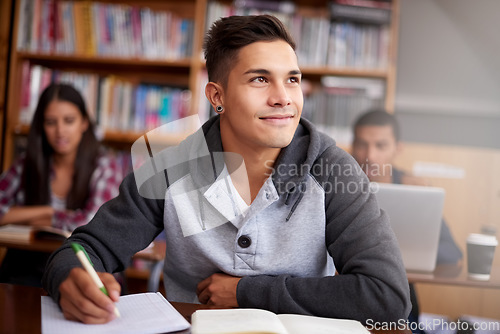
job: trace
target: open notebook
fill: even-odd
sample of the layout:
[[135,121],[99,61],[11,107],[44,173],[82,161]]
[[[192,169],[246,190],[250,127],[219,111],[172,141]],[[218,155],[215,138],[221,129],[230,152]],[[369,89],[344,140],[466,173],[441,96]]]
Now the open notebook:
[[325,318],[312,316],[290,314],[276,314],[269,311],[258,309],[226,309],[222,310],[199,310],[194,313],[192,317],[192,334],[246,334],[250,333],[273,334],[367,334],[371,333],[357,320]]
[[71,232],[49,226],[32,226],[12,224],[8,224],[0,227],[0,240],[21,243],[28,243],[36,239],[43,239],[58,240],[63,241],[71,235]]
[[69,333],[74,334],[85,333],[100,334],[117,333],[121,334],[156,333],[162,333],[178,331],[186,329],[191,326],[178,311],[165,299],[161,293],[156,293],[144,293],[121,296],[119,301],[116,305],[121,314],[121,318],[117,318],[106,324],[89,325],[74,321],[66,320],[57,304],[48,296],[41,296],[42,330],[42,334],[65,334]]

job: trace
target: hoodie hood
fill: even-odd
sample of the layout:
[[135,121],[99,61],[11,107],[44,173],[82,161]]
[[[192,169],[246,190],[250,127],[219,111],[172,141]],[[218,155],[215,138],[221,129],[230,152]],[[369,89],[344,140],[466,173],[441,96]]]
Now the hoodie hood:
[[[148,198],[162,198],[167,188],[188,173],[192,176],[194,188],[204,191],[210,187],[217,179],[224,169],[225,165],[220,130],[220,120],[219,116],[214,116],[204,123],[201,129],[197,131],[176,146],[165,149],[154,158],[156,165],[153,171],[143,173],[155,176],[148,180],[146,189],[153,194],[146,194]],[[282,149],[274,164],[272,174],[272,181],[280,198],[283,198],[286,205],[297,205],[306,189],[304,181],[320,156],[328,149],[335,145],[335,141],[317,130],[313,124],[307,120],[301,118],[291,143]]]
[[[283,200],[285,205],[291,205],[290,213],[286,220],[288,221],[302,198],[306,190],[305,179],[317,159],[329,148],[335,145],[335,140],[318,131],[312,123],[305,119],[301,118],[291,143],[282,149],[275,162],[272,174],[272,181],[279,195]],[[223,152],[220,131],[220,120],[219,116],[214,116],[203,125],[202,130],[204,136],[196,147],[196,151],[191,153],[192,157],[197,156],[198,158],[190,160],[190,169],[195,182],[200,189],[207,187],[210,183],[215,181],[224,168]],[[206,150],[202,145],[206,145]]]
[[[329,148],[336,145],[335,141],[326,135],[318,131],[312,123],[305,119],[301,118],[293,138],[290,144],[282,149],[275,162],[272,177],[273,182],[280,196],[286,195],[293,191],[291,188],[299,189],[300,185],[311,169],[317,159]],[[191,160],[190,168],[194,176],[199,175],[204,181],[198,180],[204,184],[208,180],[214,180],[222,171],[224,167],[223,159],[215,158],[223,151],[220,132],[220,117],[214,116],[203,125],[202,129],[208,153],[198,155],[199,159]],[[196,145],[197,154],[200,154],[203,150],[200,145]]]
[[[316,160],[323,154],[325,150],[337,144],[333,139],[318,131],[312,123],[305,119],[301,118],[293,138],[290,144],[282,149],[275,163],[272,178],[276,188],[280,195],[286,194],[290,189],[284,189],[284,185],[293,183],[299,185],[303,179],[310,171]],[[203,125],[202,130],[205,136],[208,150],[212,154],[223,151],[220,133],[220,120],[218,116],[214,116]],[[211,161],[206,161],[198,166],[197,171],[208,177],[206,166]],[[214,159],[216,173],[218,176],[224,167],[218,159]],[[277,168],[284,165],[283,168]],[[209,178],[213,178],[212,174]],[[286,171],[282,173],[279,172]]]

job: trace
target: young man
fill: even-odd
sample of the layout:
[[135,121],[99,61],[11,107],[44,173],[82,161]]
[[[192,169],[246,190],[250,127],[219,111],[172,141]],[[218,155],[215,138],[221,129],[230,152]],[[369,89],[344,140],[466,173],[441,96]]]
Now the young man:
[[[358,118],[353,127],[354,139],[353,137],[352,152],[353,156],[371,181],[385,183],[405,184],[414,185],[425,185],[424,180],[412,176],[393,166],[395,159],[402,149],[402,145],[400,141],[400,129],[399,124],[395,116],[384,111],[380,110],[373,110],[362,115]],[[441,225],[440,237],[437,258],[437,263],[441,264],[446,263],[457,263],[462,257],[462,253],[456,244],[444,219]],[[412,310],[410,314],[410,321],[418,321],[419,310],[417,297],[413,285],[410,285],[410,289],[412,305]],[[421,331],[416,331],[413,333],[421,333]]]
[[[44,286],[59,304],[67,318],[90,323],[103,323],[113,319],[113,301],[118,301],[119,287],[111,275],[102,272],[101,277],[110,293],[110,299],[100,292],[73,255],[68,242],[77,242],[86,248],[98,272],[123,271],[133,254],[145,247],[164,229],[166,233],[167,251],[164,272],[166,295],[170,301],[197,302],[218,306],[263,308],[279,313],[298,313],[329,317],[357,319],[361,321],[396,321],[407,318],[410,304],[407,279],[395,237],[389,226],[387,216],[381,213],[375,199],[366,186],[368,181],[352,157],[337,147],[332,139],[320,133],[307,121],[300,119],[303,101],[300,83],[301,77],[292,39],[280,21],[270,15],[256,16],[223,18],[214,23],[205,41],[205,58],[210,82],[206,85],[206,96],[219,115],[206,122],[200,130],[156,161],[156,166],[170,166],[143,182],[137,171],[125,178],[118,197],[104,205],[90,224],[75,231],[70,239],[52,256],[43,281]],[[163,160],[178,157],[178,164]]]
[[[402,151],[402,145],[400,141],[400,129],[399,124],[395,116],[384,111],[379,110],[375,110],[366,113],[360,116],[355,123],[353,129],[354,135],[352,149],[353,156],[371,181],[385,183],[389,183],[415,185],[426,185],[425,181],[394,167],[394,162],[397,156]],[[443,221],[440,234],[440,240],[437,259],[437,263],[455,263],[462,258],[462,253],[454,241],[449,229],[445,222]]]
[[402,149],[402,145],[400,141],[400,127],[395,117],[387,112],[378,110],[374,110],[361,115],[354,124],[353,131],[354,135],[352,147],[352,154],[363,170],[371,181],[385,183],[398,183],[420,185],[424,185],[423,181],[394,168],[393,163],[395,159]]

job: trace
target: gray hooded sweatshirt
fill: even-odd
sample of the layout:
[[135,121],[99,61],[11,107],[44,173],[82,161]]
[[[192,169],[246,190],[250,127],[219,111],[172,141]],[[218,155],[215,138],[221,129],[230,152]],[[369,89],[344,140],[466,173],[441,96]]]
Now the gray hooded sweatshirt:
[[158,153],[150,162],[126,177],[116,198],[103,205],[90,223],[75,230],[72,236],[50,257],[42,284],[57,303],[60,284],[79,263],[70,247],[70,242],[78,242],[86,249],[97,271],[115,272],[125,270],[134,254],[147,246],[161,231],[165,229],[167,248],[163,275],[167,300],[192,303],[197,302],[196,287],[199,282],[214,273],[221,272],[242,278],[237,287],[237,300],[240,307],[262,308],[278,313],[294,313],[336,318],[351,318],[362,322],[399,321],[407,318],[410,308],[408,283],[397,242],[389,224],[387,215],[379,209],[375,197],[369,190],[369,181],[351,156],[336,146],[334,140],[316,130],[310,122],[302,119],[290,144],[282,149],[275,163],[269,163],[269,176],[252,203],[246,210],[229,176],[221,143],[219,119],[217,115],[205,123],[201,129],[178,145]]

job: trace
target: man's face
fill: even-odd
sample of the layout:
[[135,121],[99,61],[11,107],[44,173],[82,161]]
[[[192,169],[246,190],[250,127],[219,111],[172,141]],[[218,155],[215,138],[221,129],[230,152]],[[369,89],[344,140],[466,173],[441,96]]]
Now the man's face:
[[301,76],[295,52],[286,42],[280,40],[269,42],[255,42],[240,49],[234,66],[228,76],[227,85],[222,96],[222,103],[225,110],[221,117],[221,132],[223,143],[229,143],[252,150],[258,150],[264,148],[282,148],[288,145],[292,139],[299,121],[303,105],[303,94],[300,86]]
[[368,125],[366,126],[360,126],[355,129],[354,140],[352,150],[353,156],[371,181],[380,181],[391,176],[393,162],[399,150],[398,142],[396,141],[392,127],[389,125],[380,126],[376,125]]

